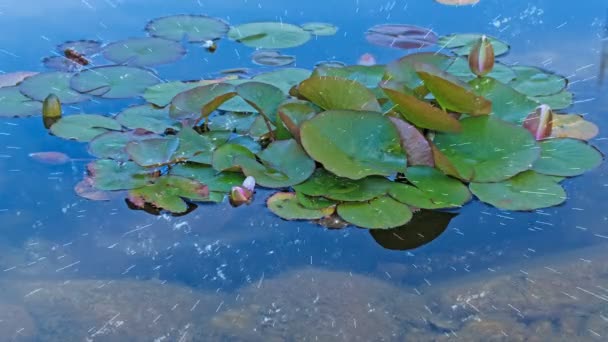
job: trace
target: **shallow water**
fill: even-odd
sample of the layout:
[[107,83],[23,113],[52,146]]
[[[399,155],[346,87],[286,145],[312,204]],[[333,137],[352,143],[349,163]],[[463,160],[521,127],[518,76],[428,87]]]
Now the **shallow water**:
[[[76,197],[72,188],[83,176],[86,160],[55,166],[36,163],[27,154],[40,151],[61,151],[75,158],[89,159],[85,145],[52,137],[42,126],[39,117],[0,120],[0,316],[0,333],[9,341],[205,341],[209,340],[242,341],[350,340],[359,341],[525,340],[536,341],[605,340],[608,333],[608,273],[605,249],[608,237],[608,168],[605,163],[585,175],[564,181],[569,198],[564,205],[530,213],[503,212],[481,203],[468,204],[456,217],[428,218],[420,232],[374,235],[363,229],[328,230],[307,222],[286,222],[267,212],[264,201],[272,192],[259,191],[253,204],[235,209],[226,204],[203,205],[185,217],[157,216],[128,209],[123,200],[92,202]],[[512,44],[505,62],[541,66],[569,77],[576,100],[569,113],[580,113],[600,127],[600,135],[590,142],[603,151],[608,151],[608,88],[597,81],[607,3],[599,0],[511,2],[484,0],[474,7],[451,8],[430,1],[314,1],[298,3],[274,0],[256,1],[180,1],[175,4],[158,0],[92,0],[82,1],[0,0],[0,71],[44,70],[39,60],[61,42],[76,39],[100,39],[106,42],[144,35],[143,26],[151,18],[178,13],[205,13],[235,23],[269,20],[292,22],[327,21],[341,27],[336,36],[312,41],[288,52],[297,56],[297,67],[311,68],[320,60],[338,60],[353,64],[362,53],[371,52],[381,64],[399,57],[404,52],[369,45],[362,33],[372,25],[388,22],[409,23],[433,28],[437,33],[484,32],[502,38]],[[213,56],[192,45],[186,58],[174,64],[155,68],[164,79],[199,79],[231,67],[255,67],[248,58],[252,50],[223,39]],[[89,103],[69,108],[69,112],[116,113],[135,100]],[[444,231],[440,225],[451,220]]]

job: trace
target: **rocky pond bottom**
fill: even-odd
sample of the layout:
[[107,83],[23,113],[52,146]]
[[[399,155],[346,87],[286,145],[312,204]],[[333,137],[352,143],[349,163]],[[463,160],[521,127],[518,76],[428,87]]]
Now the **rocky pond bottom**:
[[445,283],[435,283],[426,287],[406,288],[385,280],[354,273],[329,271],[317,268],[305,267],[255,282],[231,292],[203,291],[159,281],[73,279],[69,280],[39,280],[23,275],[0,281],[0,334],[15,341],[303,341],[412,341],[558,341],[603,340],[608,333],[608,257],[602,252],[604,245],[555,257],[540,258],[523,266],[515,265],[501,272],[491,272]]

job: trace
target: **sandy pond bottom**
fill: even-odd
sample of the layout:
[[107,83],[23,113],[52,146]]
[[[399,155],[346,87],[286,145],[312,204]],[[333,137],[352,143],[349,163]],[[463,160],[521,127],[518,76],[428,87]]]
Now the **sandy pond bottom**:
[[602,252],[604,245],[555,257],[542,259],[521,267],[515,265],[501,273],[488,272],[483,275],[416,289],[397,286],[388,281],[353,273],[328,271],[316,268],[304,268],[285,273],[277,277],[264,279],[230,293],[206,292],[156,281],[118,280],[35,280],[29,277],[4,278],[0,283],[0,335],[2,340],[27,341],[396,341],[565,341],[604,340],[608,334],[608,256]]

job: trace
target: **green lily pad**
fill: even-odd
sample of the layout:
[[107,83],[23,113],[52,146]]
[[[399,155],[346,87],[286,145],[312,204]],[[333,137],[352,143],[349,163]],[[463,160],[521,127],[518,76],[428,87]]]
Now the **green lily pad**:
[[491,78],[485,77],[473,79],[470,83],[474,91],[479,95],[484,97],[492,102],[492,110],[491,114],[511,123],[521,124],[531,111],[532,113],[538,105],[537,103],[526,96],[518,92],[509,86]]
[[198,81],[187,82],[181,81],[176,81],[164,83],[160,83],[147,88],[144,93],[143,96],[145,100],[159,107],[164,107],[171,103],[171,100],[178,94],[197,87],[214,83],[218,83],[216,81],[208,80],[202,80]]
[[532,170],[542,174],[569,177],[580,175],[600,165],[603,159],[602,155],[598,150],[584,142],[579,140],[578,139],[550,139],[539,142],[541,149],[541,156],[534,164]]
[[95,40],[77,40],[73,41],[67,41],[57,46],[57,51],[64,51],[69,49],[86,56],[90,56],[99,52],[102,48],[102,42]]
[[[463,56],[469,56],[471,49],[475,44],[481,38],[482,34],[453,34],[451,35],[443,36],[439,38],[438,44],[444,48],[452,50],[455,54]],[[496,38],[486,35],[487,38],[493,46],[495,56],[499,56],[508,52],[510,48],[509,45]]]
[[96,189],[108,191],[123,190],[127,190],[141,187],[149,183],[153,178],[148,170],[130,161],[122,162],[106,159],[101,159],[87,164],[87,170],[93,181],[93,185]]
[[207,117],[222,104],[236,95],[233,85],[222,83],[218,83],[194,88],[184,92],[180,93],[173,98],[170,109],[170,116],[174,118],[192,118]]
[[240,42],[248,46],[256,48],[273,49],[291,48],[302,45],[311,39],[310,33],[298,26],[280,22],[255,22],[236,26],[231,28],[228,33],[228,37],[233,40]]
[[395,110],[401,114],[405,119],[419,127],[424,128],[447,132],[459,132],[461,128],[459,121],[444,111],[436,107],[425,101],[419,99],[412,95],[386,88],[382,88],[394,104],[396,104]]
[[69,104],[76,103],[88,100],[90,97],[84,94],[79,93],[70,88],[70,81],[73,75],[73,74],[65,72],[50,72],[46,73],[40,73],[26,78],[19,84],[19,88],[22,93],[30,98],[38,101],[42,101],[51,94],[53,94],[59,98],[62,104]]
[[131,141],[126,145],[125,150],[134,162],[141,166],[147,167],[154,166],[159,166],[168,163],[179,146],[181,142],[175,138],[154,138],[140,141]]
[[418,53],[407,55],[386,65],[386,72],[384,79],[388,81],[394,81],[403,84],[409,88],[414,89],[422,84],[422,81],[419,76],[416,69],[416,65],[421,64],[425,64],[434,66],[438,69],[443,70],[447,69],[453,62],[453,57],[435,53],[427,52],[425,53]]
[[322,108],[327,110],[338,109],[381,112],[381,108],[376,99],[375,95],[363,85],[355,81],[334,77],[321,76],[319,77],[312,77],[301,82],[298,88],[298,92],[315,104]]
[[226,131],[216,131],[199,134],[190,127],[185,127],[180,131],[176,137],[179,139],[179,147],[172,157],[172,160],[182,161],[186,160],[199,163],[207,164],[211,164],[212,154],[215,149],[226,142],[230,136],[230,132]]
[[240,145],[248,149],[252,152],[256,154],[260,152],[262,149],[261,145],[256,140],[249,136],[238,136],[228,141],[230,142],[228,143],[236,144]]
[[338,29],[335,25],[329,23],[315,22],[307,23],[300,25],[304,30],[308,31],[313,34],[319,36],[329,36],[333,35],[337,33]]
[[302,144],[311,157],[324,165],[327,170],[339,176],[354,179],[360,179],[370,175],[388,175],[403,171],[406,165],[406,156],[400,144],[400,139],[398,131],[389,119],[379,113],[360,111],[347,111],[335,110],[324,112],[303,123],[301,127],[301,136]]
[[591,140],[599,134],[599,128],[593,123],[585,120],[581,115],[571,114],[553,114],[551,137],[558,138],[573,138],[583,140]]
[[258,113],[266,118],[271,122],[276,122],[277,112],[278,107],[286,98],[285,94],[278,88],[269,84],[258,82],[248,82],[237,86],[235,89],[238,95],[246,101],[250,105],[255,108]]
[[146,30],[151,36],[177,41],[181,41],[185,39],[190,42],[201,42],[218,39],[222,37],[228,32],[229,28],[228,24],[221,19],[200,15],[175,15],[158,18],[151,21],[146,25]]
[[296,60],[295,56],[289,55],[282,55],[279,51],[269,50],[259,50],[254,52],[251,57],[254,64],[266,66],[285,66],[293,64]]
[[155,134],[138,134],[133,131],[124,132],[120,131],[109,131],[97,136],[91,140],[88,146],[88,150],[90,154],[96,157],[104,159],[111,159],[121,161],[126,161],[131,158],[125,149],[126,145],[132,141],[139,141],[154,138],[160,138],[160,136]]
[[388,229],[398,227],[403,225],[410,221],[412,217],[412,213],[408,206],[393,199],[387,196],[383,196],[368,202],[350,202],[339,204],[337,208],[338,215],[343,219],[348,222],[359,227],[373,229]]
[[385,72],[385,67],[381,65],[366,66],[362,65],[354,65],[356,66],[338,67],[333,67],[321,66],[316,68],[311,75],[312,77],[323,76],[327,76],[338,77],[355,81],[362,84],[368,88],[375,88],[381,82]]
[[174,213],[182,213],[188,211],[188,204],[183,200],[186,199],[196,201],[206,201],[209,197],[209,191],[207,186],[197,181],[177,176],[170,175],[158,178],[152,183],[140,188],[134,189],[129,192],[129,200],[138,207],[144,207],[145,203],[152,204],[155,208],[164,209]]
[[106,46],[103,53],[104,58],[118,64],[137,66],[150,66],[154,65],[165,64],[176,61],[183,57],[187,53],[180,43],[170,40],[158,38],[136,38],[114,42]]
[[347,178],[339,177],[323,169],[317,169],[313,175],[305,182],[294,187],[297,192],[311,196],[322,196],[332,200],[341,201],[365,201],[373,199],[386,194],[393,183],[384,177],[374,176],[368,177],[358,180],[352,180]]
[[554,110],[560,110],[568,108],[572,105],[574,96],[571,92],[564,89],[560,92],[555,94],[545,96],[541,96],[529,97],[533,100],[539,104],[545,104],[549,106]]
[[435,45],[437,41],[437,35],[430,29],[418,26],[406,24],[380,24],[369,28],[365,33],[365,37],[368,42],[376,45],[394,48],[405,49],[418,49],[430,46]]
[[255,119],[257,115],[249,113],[244,113],[228,112],[212,116],[208,124],[209,129],[213,131],[216,130],[232,131],[236,133],[243,134],[248,132]]
[[42,102],[33,100],[23,95],[19,90],[19,86],[0,87],[0,117],[24,117],[39,114],[42,112]]
[[288,94],[290,89],[301,82],[306,79],[311,75],[311,71],[305,69],[293,68],[286,68],[264,73],[254,76],[252,80],[255,81],[270,84],[282,90],[286,94]]
[[458,134],[441,133],[437,134],[434,141],[436,145],[455,167],[462,178],[475,182],[499,182],[531,168],[533,163],[537,160],[540,154],[540,150],[533,137],[526,129],[511,124],[490,116],[472,117],[461,120],[463,131]]
[[474,93],[468,84],[461,81],[455,77],[431,65],[424,64],[420,64],[415,67],[419,76],[423,80],[424,84],[431,92],[435,98],[443,108],[460,113],[465,113],[471,115],[480,115],[489,114],[492,110],[492,103],[486,99]]
[[562,203],[566,200],[567,196],[562,187],[550,176],[542,175],[532,171],[527,171],[517,175],[510,179],[496,183],[471,183],[470,188],[471,192],[482,201],[504,210],[529,211],[558,205]]
[[212,165],[215,170],[220,171],[239,169],[240,165],[237,163],[237,159],[245,158],[246,159],[255,159],[255,154],[251,150],[246,147],[239,144],[231,143],[227,143],[220,146],[213,152],[212,159]]
[[515,66],[511,68],[517,74],[515,79],[508,84],[519,92],[531,97],[552,95],[560,92],[566,87],[567,81],[564,77],[548,72],[538,68],[525,66]]
[[253,176],[260,186],[271,188],[279,188],[291,186],[301,183],[310,177],[315,169],[315,163],[306,153],[294,139],[271,142],[266,149],[257,154],[257,158],[259,162],[255,159],[244,157],[236,157],[236,163],[241,166],[243,173],[247,176]]
[[407,168],[406,177],[411,184],[394,183],[389,191],[389,195],[400,202],[419,208],[426,209],[437,209],[459,207],[470,201],[471,195],[466,186],[456,179],[446,176],[441,172],[433,168],[425,166],[416,166]]
[[151,72],[147,70],[139,68],[126,66],[105,66],[88,69],[73,76],[71,80],[71,87],[80,93],[108,98],[128,98],[137,96],[144,92],[146,88],[159,83],[159,79]]
[[[450,74],[457,77],[463,81],[467,82],[477,77],[476,75],[471,72],[468,60],[465,58],[455,58],[454,61],[446,71]],[[491,72],[486,75],[487,76],[495,79],[503,83],[507,83],[515,79],[516,75],[514,71],[510,68],[500,63],[495,63],[493,68]]]
[[337,202],[323,197],[315,197],[306,195],[302,193],[296,193],[296,198],[301,206],[307,209],[312,209],[317,210],[326,208],[337,205]]
[[334,213],[334,207],[330,207],[317,209],[312,209],[302,206],[296,197],[296,193],[280,192],[271,196],[267,201],[267,206],[271,212],[280,217],[287,220],[314,220],[329,216]]
[[300,139],[300,127],[302,123],[310,119],[316,115],[316,109],[314,108],[306,102],[289,102],[281,105],[278,109],[278,115],[279,119],[277,125],[277,139],[287,139],[291,137],[295,138],[299,143]]
[[114,119],[99,115],[85,114],[78,114],[64,117],[51,126],[50,131],[53,135],[66,139],[73,139],[83,142],[87,142],[99,135],[112,130],[115,131],[120,131],[122,128],[120,124]]
[[240,186],[243,182],[245,178],[242,173],[236,172],[219,172],[209,166],[205,165],[189,163],[179,164],[171,168],[170,174],[187,178],[194,180],[206,185],[211,192],[215,192],[228,193],[233,186]]
[[267,135],[270,139],[270,132],[275,132],[277,127],[273,124],[271,122],[269,126],[268,122],[261,116],[256,116],[255,120],[247,133],[249,136],[257,140],[264,139]]
[[148,105],[141,105],[137,106],[133,106],[126,109],[116,116],[116,119],[121,125],[130,129],[143,129],[155,133],[163,133],[168,129],[178,131],[181,127],[178,121],[171,119],[166,109],[158,109]]

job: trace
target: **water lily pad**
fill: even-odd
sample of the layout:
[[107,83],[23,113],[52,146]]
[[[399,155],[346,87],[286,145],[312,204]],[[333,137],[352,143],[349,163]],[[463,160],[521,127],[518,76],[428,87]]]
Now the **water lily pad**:
[[516,78],[508,84],[519,92],[531,97],[538,96],[545,96],[558,93],[566,87],[567,81],[564,77],[545,71],[539,68],[526,66],[515,66],[511,68],[516,74]]
[[405,119],[419,127],[448,132],[459,132],[461,128],[459,121],[444,111],[436,107],[425,101],[417,99],[415,96],[387,88],[382,89],[396,106],[395,110],[401,114]]
[[192,81],[188,82],[182,81],[178,81],[156,84],[146,89],[143,95],[145,100],[159,107],[164,107],[171,103],[171,100],[178,94],[197,87],[215,83],[220,83],[213,80],[202,80],[198,81]]
[[582,141],[574,139],[561,138],[559,139],[551,139],[540,142],[541,152],[540,158],[534,163],[533,170],[539,173],[556,176],[561,176],[568,177],[580,175],[600,165],[603,158],[601,153],[593,147]]
[[[450,35],[439,37],[438,44],[444,48],[452,50],[455,54],[463,56],[468,56],[473,46],[478,42],[482,35],[483,34],[454,34]],[[496,38],[486,35],[487,38],[491,43],[493,47],[495,56],[499,56],[508,52],[510,48],[509,45]]]
[[329,216],[335,211],[334,207],[330,207],[318,209],[312,209],[302,206],[296,197],[296,193],[280,192],[271,196],[267,201],[267,208],[276,215],[287,220],[311,220],[320,219],[324,217]]
[[381,108],[376,99],[375,95],[367,88],[358,82],[337,77],[319,76],[321,77],[312,77],[301,82],[298,88],[298,92],[315,104],[326,110],[339,109],[380,112]]
[[337,205],[337,202],[323,197],[313,196],[304,195],[303,193],[296,193],[296,198],[301,206],[308,209],[315,209],[315,210],[327,208],[333,206]]
[[208,124],[209,129],[213,131],[216,130],[221,130],[230,131],[241,134],[248,132],[254,121],[257,115],[248,113],[226,112],[228,113],[224,113],[212,116]]
[[305,182],[294,187],[297,192],[303,194],[310,196],[322,196],[332,200],[341,201],[364,201],[374,199],[387,193],[392,183],[384,177],[373,176],[364,178],[359,180],[354,180],[337,176],[323,169],[317,169],[313,175]]
[[24,79],[38,74],[38,72],[19,71],[19,72],[4,73],[0,73],[0,88],[4,87],[8,87],[17,85],[24,80]]
[[559,205],[565,201],[567,196],[563,189],[552,177],[539,174],[533,171],[526,171],[510,179],[496,183],[471,183],[470,188],[471,192],[482,201],[501,209],[508,210],[527,211]]
[[229,140],[229,143],[236,144],[240,145],[248,149],[252,152],[256,154],[260,152],[262,149],[262,147],[258,141],[249,136],[238,136]]
[[253,79],[254,81],[266,83],[273,85],[278,88],[282,90],[286,94],[288,94],[290,89],[301,82],[306,79],[311,75],[311,71],[305,69],[293,68],[286,68],[256,75]]
[[231,28],[228,33],[228,37],[233,40],[240,42],[251,47],[269,49],[276,49],[289,48],[299,46],[307,42],[311,37],[309,32],[298,26],[286,23],[278,22],[255,22],[236,26]]
[[489,114],[492,110],[492,103],[486,99],[474,93],[470,86],[451,75],[431,65],[425,64],[416,65],[416,70],[419,77],[423,80],[424,84],[431,92],[440,105],[445,109],[461,113],[466,113],[470,115],[480,115]]
[[269,50],[259,50],[254,52],[251,57],[253,62],[258,65],[269,66],[286,66],[294,63],[296,59],[295,56],[289,55],[282,55],[279,51]]
[[50,130],[53,135],[66,139],[72,139],[84,142],[88,142],[97,136],[111,130],[118,131],[122,129],[121,125],[114,119],[99,115],[85,114],[78,114],[64,117],[54,124],[52,125]]
[[206,201],[209,197],[209,191],[207,186],[197,181],[177,176],[168,175],[157,179],[152,183],[140,188],[129,191],[129,200],[138,207],[143,207],[147,202],[160,209],[164,209],[176,213],[182,213],[188,210],[188,204],[183,200],[186,199],[196,201]]
[[400,144],[400,139],[398,131],[389,119],[379,113],[364,111],[350,111],[334,110],[324,112],[303,123],[301,127],[301,136],[302,144],[310,156],[324,165],[327,170],[339,176],[354,179],[359,179],[371,175],[388,175],[405,170],[406,156]]
[[210,166],[192,163],[174,165],[169,173],[172,175],[179,176],[195,180],[207,186],[210,192],[215,192],[228,193],[233,186],[240,186],[243,182],[245,178],[242,173],[236,172],[219,172]]
[[310,177],[314,171],[315,167],[315,163],[306,153],[294,139],[273,142],[265,149],[256,155],[259,162],[255,159],[244,157],[236,157],[236,165],[240,165],[245,175],[254,177],[256,181],[260,186],[272,188],[279,188],[291,186],[301,183]]
[[540,154],[540,150],[533,137],[526,129],[508,123],[490,116],[472,117],[461,120],[463,130],[460,134],[438,133],[434,141],[436,145],[455,167],[462,178],[475,182],[498,182],[509,178],[523,171],[530,169]]
[[385,72],[384,66],[378,65],[369,66],[359,65],[354,66],[340,67],[333,67],[321,66],[316,68],[313,72],[312,76],[333,76],[352,80],[362,84],[369,88],[376,88],[383,77]]
[[101,51],[102,46],[102,42],[95,40],[77,40],[73,41],[67,41],[57,46],[57,50],[64,51],[69,49],[74,51],[82,55],[89,56],[93,55]]
[[567,108],[571,106],[573,102],[574,95],[569,91],[564,89],[560,92],[555,94],[544,96],[537,96],[530,98],[540,104],[545,104],[549,106],[554,110],[559,110]]
[[404,49],[418,49],[433,45],[437,42],[437,35],[430,29],[425,28],[413,25],[399,24],[384,24],[371,27],[365,34],[366,40],[371,43],[380,46]]
[[[300,143],[300,127],[302,123],[310,119],[316,115],[316,109],[307,103],[305,102],[289,102],[281,105],[277,110],[279,119],[277,125],[277,139],[288,139],[289,137],[293,137]],[[281,130],[282,127],[284,131]]]
[[199,134],[189,127],[184,127],[176,136],[179,140],[179,147],[172,157],[172,161],[182,161],[186,160],[199,163],[207,164],[211,164],[212,154],[215,149],[226,142],[230,136],[230,132],[226,131],[216,131]]
[[338,29],[335,25],[329,23],[315,22],[307,23],[300,25],[303,29],[310,32],[315,35],[320,36],[329,36],[333,35],[337,33]]
[[388,117],[395,126],[399,133],[401,141],[401,145],[406,154],[408,165],[412,166],[415,165],[424,165],[434,167],[434,161],[433,152],[429,142],[423,134],[414,126],[396,117]]
[[122,162],[106,159],[100,159],[87,164],[87,170],[88,174],[93,180],[93,185],[96,189],[109,191],[120,190],[127,190],[141,187],[149,183],[152,179],[150,171],[132,162]]
[[126,145],[132,141],[137,141],[154,138],[160,138],[160,136],[153,134],[139,134],[133,131],[126,132],[112,131],[107,132],[99,135],[90,141],[88,148],[90,154],[96,157],[104,159],[111,159],[121,161],[126,161],[131,158],[125,149]]
[[149,66],[169,63],[176,61],[184,56],[186,51],[180,43],[166,39],[156,38],[135,38],[115,42],[108,45],[104,48],[103,54],[105,58],[117,64],[136,66]]
[[[453,63],[446,71],[464,81],[469,81],[477,77],[476,75],[471,72],[468,60],[465,58],[455,58]],[[495,63],[493,68],[491,72],[486,75],[499,81],[505,83],[512,81],[516,76],[515,72],[509,67],[501,63]]]
[[42,102],[32,100],[21,93],[18,86],[11,86],[9,87],[4,87],[0,88],[0,117],[22,117],[40,114],[42,111]]
[[227,143],[220,146],[213,152],[212,159],[212,165],[214,169],[218,171],[233,170],[239,170],[241,166],[237,163],[237,159],[243,158],[248,159],[255,159],[255,155],[253,151],[246,147],[239,144],[233,143]]
[[105,98],[127,98],[136,96],[142,93],[147,88],[160,82],[159,79],[152,73],[144,69],[125,66],[105,66],[88,69],[72,77],[71,82],[71,87],[80,93],[104,97]]
[[476,93],[492,102],[492,110],[491,114],[496,116],[503,120],[513,123],[521,124],[530,112],[534,111],[538,104],[523,94],[518,92],[511,87],[489,77],[473,79],[470,83]]
[[95,189],[93,185],[94,181],[91,177],[86,177],[76,184],[74,188],[75,193],[79,196],[86,199],[96,201],[105,201],[109,200],[113,197],[111,192]]
[[139,165],[146,167],[163,165],[168,163],[179,146],[180,142],[177,138],[153,138],[139,141],[131,141],[126,145],[125,150],[133,161]]
[[551,137],[558,138],[572,138],[584,140],[588,140],[592,139],[599,134],[599,128],[593,123],[585,120],[582,116],[574,114],[553,114]]
[[228,24],[221,19],[200,15],[175,15],[158,18],[151,21],[146,25],[146,30],[151,36],[177,41],[181,41],[185,39],[190,42],[201,42],[218,39],[222,37],[228,32],[229,28]]
[[408,168],[406,172],[406,178],[411,184],[394,183],[389,191],[389,195],[400,202],[419,208],[426,209],[435,209],[459,207],[470,201],[471,195],[466,186],[456,179],[447,176],[432,167],[422,166],[414,166]]
[[116,120],[122,125],[130,129],[144,129],[151,132],[158,133],[164,133],[167,129],[176,131],[181,128],[179,122],[169,117],[169,112],[165,109],[158,109],[148,105],[141,105],[137,106],[133,106],[126,109],[116,116]]
[[64,72],[49,72],[47,73],[41,73],[27,78],[18,86],[21,92],[32,99],[42,101],[51,94],[53,94],[57,96],[63,104],[69,104],[76,103],[88,100],[89,96],[74,91],[70,86],[70,81],[72,77],[72,74]]
[[403,84],[409,88],[414,89],[422,84],[422,81],[419,76],[416,69],[416,65],[425,64],[434,66],[438,69],[443,70],[447,69],[453,62],[453,58],[442,54],[434,53],[418,53],[407,55],[386,65],[386,73],[384,77],[385,80],[398,82]]
[[228,100],[236,95],[233,85],[223,83],[214,84],[197,87],[184,92],[180,93],[174,97],[171,103],[170,116],[174,118],[192,118],[207,117],[221,105]]
[[387,196],[383,196],[368,202],[350,202],[339,204],[337,208],[338,215],[346,221],[359,227],[373,229],[386,229],[398,227],[403,225],[410,221],[412,217],[412,213],[408,206],[393,199]]
[[235,89],[238,95],[258,111],[258,113],[266,118],[271,122],[276,122],[277,112],[278,107],[286,98],[285,94],[278,88],[269,84],[258,82],[248,82],[237,86]]
[[51,56],[43,58],[42,63],[46,68],[58,71],[67,72],[76,72],[83,68],[81,65],[63,56]]
[[319,61],[313,66],[317,67],[337,68],[346,67],[347,65],[346,63],[336,60],[325,60],[323,61]]

